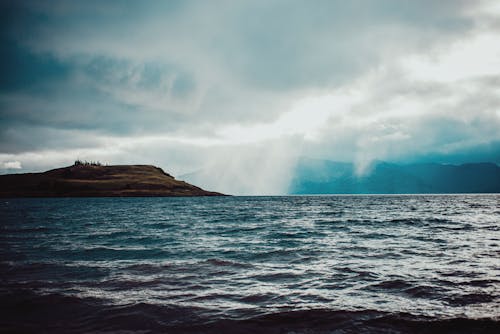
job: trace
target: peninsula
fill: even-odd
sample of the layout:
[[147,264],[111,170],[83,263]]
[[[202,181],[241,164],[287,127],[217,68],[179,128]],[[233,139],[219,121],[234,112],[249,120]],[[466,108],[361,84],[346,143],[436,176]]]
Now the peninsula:
[[193,196],[223,196],[223,194],[207,191],[183,181],[177,180],[160,168],[150,165],[120,165],[104,166],[97,163],[84,163],[77,161],[74,165],[66,167],[55,169],[40,173],[32,173],[0,175],[0,197],[148,197]]

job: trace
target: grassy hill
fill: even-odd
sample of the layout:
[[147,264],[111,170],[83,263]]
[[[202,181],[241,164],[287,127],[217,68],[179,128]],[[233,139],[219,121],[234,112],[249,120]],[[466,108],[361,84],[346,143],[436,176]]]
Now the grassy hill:
[[74,164],[76,165],[51,170],[41,173],[33,173],[0,175],[0,197],[114,197],[125,197],[138,196],[142,197],[155,196],[220,196],[220,193],[207,191],[183,181],[179,181],[159,168],[151,165],[125,165],[105,166],[94,164]]

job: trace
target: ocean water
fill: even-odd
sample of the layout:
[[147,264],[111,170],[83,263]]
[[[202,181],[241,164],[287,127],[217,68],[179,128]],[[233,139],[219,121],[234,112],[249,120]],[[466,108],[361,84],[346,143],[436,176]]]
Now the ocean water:
[[0,199],[0,332],[77,333],[83,332],[172,333],[402,333],[410,332],[499,333],[500,326],[500,195],[409,195],[405,196],[303,196],[261,197]]

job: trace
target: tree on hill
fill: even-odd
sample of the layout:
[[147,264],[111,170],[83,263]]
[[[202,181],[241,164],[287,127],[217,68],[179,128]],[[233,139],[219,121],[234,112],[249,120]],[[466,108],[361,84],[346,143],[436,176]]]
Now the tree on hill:
[[74,166],[102,166],[102,164],[98,161],[83,161],[79,159],[78,159],[74,161]]

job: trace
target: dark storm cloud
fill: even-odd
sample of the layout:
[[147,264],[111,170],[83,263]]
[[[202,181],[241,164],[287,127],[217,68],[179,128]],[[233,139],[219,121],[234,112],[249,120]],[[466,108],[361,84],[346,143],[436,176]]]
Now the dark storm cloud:
[[[443,2],[439,4],[427,1],[318,1],[313,4],[305,1],[275,1],[264,7],[261,2],[251,3],[235,13],[232,23],[238,27],[235,33],[227,36],[221,43],[221,53],[227,49],[236,50],[236,56],[227,56],[229,66],[252,84],[271,89],[288,89],[296,87],[339,84],[351,80],[364,70],[377,65],[387,52],[404,52],[406,48],[427,47],[431,44],[467,31],[472,25],[471,21],[459,15],[463,2]],[[219,54],[223,59],[227,54]]]
[[[245,102],[238,101],[240,97],[256,101],[261,90],[279,90],[286,94],[286,90],[336,84],[350,80],[379,61],[381,48],[372,47],[382,38],[395,50],[398,43],[403,43],[403,49],[416,47],[411,43],[432,42],[462,33],[472,25],[470,21],[459,15],[463,2],[363,1],[346,2],[320,1],[313,4],[306,1],[242,2],[151,2],[147,7],[135,2],[80,2],[52,1],[45,3],[33,1],[2,3],[2,72],[1,91],[3,103],[2,118],[6,125],[10,119],[31,124],[92,128],[109,127],[110,133],[152,127],[150,131],[165,130],[187,123],[238,121],[267,119],[260,106],[246,111]],[[201,99],[202,111],[185,100],[196,99],[196,89],[203,85],[207,87]],[[32,102],[32,95],[43,94],[39,109]],[[29,95],[24,105],[20,96]],[[206,76],[220,76],[220,81]]]

